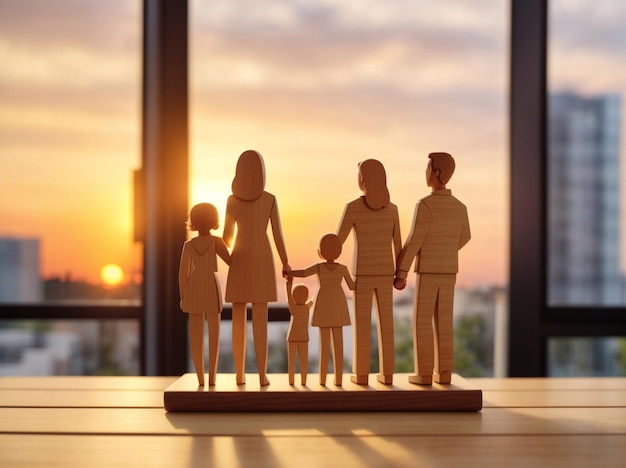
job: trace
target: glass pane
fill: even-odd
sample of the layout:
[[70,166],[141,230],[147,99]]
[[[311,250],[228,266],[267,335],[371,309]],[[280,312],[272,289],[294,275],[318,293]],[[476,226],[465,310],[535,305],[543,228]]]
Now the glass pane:
[[0,376],[31,375],[138,375],[140,371],[139,354],[139,323],[135,320],[29,320],[13,321],[1,320],[0,325]]
[[[481,299],[457,303],[455,313],[488,316],[487,328],[493,331],[496,302],[507,282],[508,177],[507,172],[508,7],[500,0],[460,1],[410,0],[399,2],[361,1],[332,2],[324,0],[296,1],[195,0],[191,2],[191,203],[210,202],[218,208],[222,223],[238,156],[246,149],[257,149],[265,159],[266,189],[277,197],[290,266],[299,269],[318,262],[317,249],[322,234],[336,232],[345,204],[361,194],[357,182],[357,163],[368,158],[379,159],[385,166],[391,199],[399,208],[403,242],[410,231],[416,201],[429,193],[424,176],[428,152],[447,151],[456,157],[457,169],[448,187],[468,206],[473,240],[460,252],[459,292]],[[395,295],[394,315],[400,329],[405,318],[412,319],[412,287]],[[350,236],[338,261],[351,267],[353,249]],[[304,279],[312,294],[318,289],[315,277]],[[285,301],[284,280],[278,279],[279,301]],[[221,284],[225,288],[226,266],[219,264]],[[412,337],[408,334],[407,358],[412,362]],[[488,359],[479,366],[492,373],[492,363]],[[346,360],[352,351],[345,338]],[[344,337],[352,334],[346,326]]]
[[138,300],[142,269],[140,248],[133,241],[133,169],[139,166],[140,134],[141,36],[141,2],[122,0],[104,2],[59,0],[52,2],[25,0],[0,4],[0,172],[0,303],[34,302],[81,299],[124,299]]
[[626,376],[626,338],[551,338],[548,343],[548,376],[556,377],[593,376]]
[[549,273],[548,301],[550,305],[621,305],[625,303],[624,273],[626,254],[624,230],[626,226],[626,205],[621,182],[625,180],[624,147],[622,143],[625,127],[623,98],[626,87],[626,30],[623,26],[626,19],[626,5],[618,0],[582,1],[552,0],[550,4],[548,135],[549,183],[548,187],[549,245],[548,269]]

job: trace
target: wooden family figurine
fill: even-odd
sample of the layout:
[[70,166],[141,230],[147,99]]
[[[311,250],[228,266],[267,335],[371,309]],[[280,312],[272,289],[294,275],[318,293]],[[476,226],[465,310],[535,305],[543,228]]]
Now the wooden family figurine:
[[219,351],[220,315],[222,308],[222,297],[217,274],[217,254],[225,263],[230,264],[231,257],[222,239],[211,235],[210,231],[218,227],[218,211],[213,205],[206,203],[196,204],[191,210],[187,224],[189,230],[198,232],[198,236],[185,242],[183,246],[179,269],[179,288],[181,309],[189,315],[189,330],[191,354],[200,387],[204,385],[204,322],[207,321],[209,334],[209,385],[215,385]]
[[454,159],[447,153],[430,153],[426,170],[426,180],[428,187],[432,187],[432,194],[419,200],[416,206],[412,229],[398,259],[396,277],[394,284],[397,289],[403,289],[406,285],[407,272],[415,258],[416,283],[414,301],[413,335],[415,375],[409,376],[409,381],[416,384],[431,385],[433,380],[438,383],[450,384],[453,367],[453,303],[455,282],[458,269],[458,252],[470,239],[470,230],[466,206],[455,198],[446,186],[455,169]]
[[225,300],[232,303],[232,343],[237,385],[245,384],[246,326],[248,303],[252,305],[252,325],[259,376],[261,386],[268,385],[267,370],[267,353],[268,303],[277,301],[277,289],[272,250],[266,229],[270,223],[275,246],[282,263],[283,276],[290,268],[282,232],[278,207],[275,196],[265,191],[265,171],[263,157],[257,151],[249,150],[241,154],[237,163],[235,176],[232,185],[232,194],[227,201],[223,237],[227,246],[232,246],[230,267],[228,271]]
[[342,252],[342,243],[335,234],[326,234],[321,239],[318,254],[325,262],[312,265],[302,270],[292,270],[286,273],[290,277],[305,277],[313,275],[318,275],[319,287],[315,302],[311,325],[319,327],[320,343],[319,373],[320,385],[325,385],[331,346],[331,334],[332,336],[332,350],[334,374],[334,383],[338,386],[342,386],[343,364],[343,326],[350,325],[350,317],[346,298],[342,286],[344,280],[350,289],[354,290],[356,286],[346,266],[335,262]]
[[309,335],[308,330],[309,312],[313,302],[307,301],[309,293],[308,288],[302,284],[297,284],[293,287],[293,279],[288,276],[286,286],[286,294],[291,318],[286,340],[288,344],[288,368],[289,384],[294,386],[295,376],[295,370],[296,350],[300,359],[300,365],[301,385],[306,385],[308,366],[308,349]]
[[337,234],[342,244],[353,229],[355,237],[355,269],[356,283],[355,298],[353,372],[350,379],[355,383],[367,385],[370,369],[371,337],[371,314],[373,299],[376,298],[380,372],[377,377],[378,381],[385,384],[393,384],[394,362],[394,353],[393,306],[392,299],[396,260],[402,248],[398,210],[395,204],[391,203],[386,183],[386,174],[383,165],[377,160],[369,159],[359,163],[358,184],[364,195],[346,205]]
[[[217,255],[229,266],[224,300],[232,303],[232,343],[237,385],[245,384],[247,303],[252,305],[252,325],[260,385],[268,385],[267,368],[268,303],[278,300],[272,249],[266,228],[271,224],[273,242],[282,263],[282,275],[287,278],[287,296],[292,317],[287,337],[289,384],[294,385],[296,352],[300,356],[301,385],[306,385],[308,358],[308,316],[314,301],[308,301],[308,288],[300,284],[294,287],[292,278],[317,275],[319,284],[310,324],[320,330],[320,384],[325,386],[330,352],[332,348],[335,385],[342,385],[343,363],[343,326],[350,325],[350,317],[342,281],[354,292],[354,348],[351,381],[367,386],[370,370],[372,303],[376,303],[379,358],[378,382],[391,386],[394,372],[393,287],[404,290],[409,269],[415,258],[416,282],[413,321],[414,360],[415,374],[408,378],[414,384],[450,383],[453,366],[453,302],[458,262],[458,251],[471,239],[467,209],[446,187],[455,169],[454,159],[447,153],[430,153],[426,170],[426,182],[433,192],[417,202],[411,233],[402,247],[398,209],[390,200],[384,167],[378,160],[368,159],[358,164],[358,186],[364,194],[346,205],[336,234],[326,234],[321,238],[318,254],[325,261],[300,270],[290,270],[276,198],[265,190],[265,171],[263,159],[257,151],[249,150],[240,155],[226,208],[223,239],[212,236],[209,232],[218,227],[218,214],[214,206],[207,203],[195,204],[189,215],[188,227],[199,235],[184,243],[179,270],[179,285],[182,311],[188,312],[191,354],[200,385],[204,386],[204,355],[203,350],[204,320],[209,324],[209,385],[215,385],[219,343],[220,314],[222,307],[220,287],[217,277]],[[354,281],[346,266],[334,261],[340,256],[343,244],[353,230],[355,235]]]

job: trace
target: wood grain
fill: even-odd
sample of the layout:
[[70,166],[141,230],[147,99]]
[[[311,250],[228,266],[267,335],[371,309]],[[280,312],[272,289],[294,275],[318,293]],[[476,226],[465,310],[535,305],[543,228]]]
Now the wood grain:
[[182,466],[241,466],[268,467],[291,466],[296,459],[299,467],[338,466],[364,466],[377,467],[400,466],[453,466],[457,468],[481,466],[505,466],[509,468],[535,466],[566,467],[588,467],[591,459],[596,467],[613,466],[610,462],[623,459],[626,436],[612,435],[599,438],[586,435],[536,436],[498,436],[496,442],[493,437],[475,436],[450,437],[446,436],[381,436],[364,432],[339,437],[293,434],[283,437],[270,436],[240,437],[122,436],[96,435],[92,436],[70,435],[0,435],[0,466],[15,467],[44,466],[50,468],[133,466],[165,467]]
[[[458,376],[454,376],[454,383],[450,385],[437,385],[430,387],[413,385],[408,382],[408,374],[398,374],[395,385],[384,385],[374,381],[369,387],[348,382],[341,386],[329,385],[289,385],[288,374],[272,374],[272,385],[260,388],[258,384],[236,385],[234,376],[220,375],[218,384],[213,387],[199,387],[192,374],[186,374],[164,391],[164,405],[167,411],[209,411],[213,412],[234,411],[306,411],[479,411],[482,406],[482,392]],[[314,376],[312,382],[320,382]]]
[[626,378],[498,379],[465,379],[472,385],[483,390],[484,406],[480,412],[294,412],[222,413],[166,412],[162,406],[163,390],[180,378],[166,377],[2,377],[0,381],[0,466],[20,467],[182,466],[288,466],[296,460],[299,466],[453,466],[457,467],[494,466],[606,467],[621,466],[626,454]]

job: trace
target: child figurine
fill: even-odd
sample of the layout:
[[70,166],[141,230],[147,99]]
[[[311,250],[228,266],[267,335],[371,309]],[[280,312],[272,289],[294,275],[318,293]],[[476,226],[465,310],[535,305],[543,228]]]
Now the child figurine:
[[307,287],[302,284],[298,284],[293,288],[293,278],[287,278],[286,290],[291,317],[290,324],[286,340],[288,343],[288,360],[289,384],[294,385],[295,364],[296,352],[297,350],[300,360],[301,385],[306,385],[308,361],[308,340],[309,342],[308,327],[309,311],[314,301],[307,301],[309,292]]
[[220,323],[220,315],[222,308],[222,298],[219,282],[216,274],[217,270],[216,253],[226,264],[230,264],[230,255],[223,240],[210,234],[211,230],[215,229],[219,226],[217,209],[210,203],[201,203],[192,207],[187,224],[189,230],[198,232],[198,236],[185,242],[183,246],[179,270],[179,290],[181,299],[180,304],[183,311],[189,314],[189,326],[190,346],[192,358],[200,386],[204,386],[204,319],[208,321],[209,339],[209,385],[215,385],[218,358]]
[[344,279],[351,291],[355,289],[356,285],[346,266],[335,262],[342,250],[342,243],[336,234],[325,234],[320,241],[319,256],[327,262],[312,265],[303,270],[294,270],[287,272],[287,276],[306,277],[314,274],[318,275],[319,286],[312,318],[312,325],[320,328],[320,384],[325,386],[329,355],[330,341],[332,336],[333,363],[335,374],[334,384],[338,386],[342,386],[343,364],[343,342],[342,327],[350,324],[350,318],[346,298],[341,284]]

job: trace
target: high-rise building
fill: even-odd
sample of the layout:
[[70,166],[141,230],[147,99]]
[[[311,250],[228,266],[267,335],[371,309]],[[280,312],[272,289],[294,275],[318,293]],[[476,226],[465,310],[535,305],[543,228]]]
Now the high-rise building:
[[34,238],[0,237],[0,302],[9,303],[40,302],[43,298],[43,290],[40,275],[40,239]]
[[549,97],[548,184],[548,299],[551,305],[620,305],[625,303],[624,277],[620,267],[620,155],[621,98],[617,95],[604,95],[585,97],[571,93],[555,93]]

